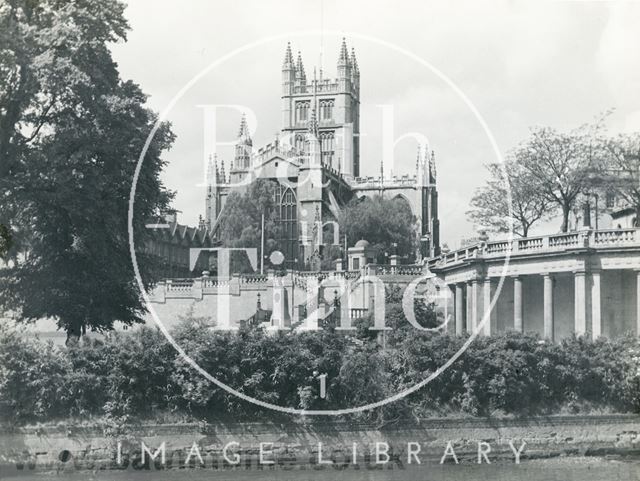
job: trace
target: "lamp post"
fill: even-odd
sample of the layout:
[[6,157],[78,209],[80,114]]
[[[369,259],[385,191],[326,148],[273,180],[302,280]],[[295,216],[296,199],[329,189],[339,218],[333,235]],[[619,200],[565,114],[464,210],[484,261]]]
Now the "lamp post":
[[[291,289],[291,293],[292,313],[296,314],[295,313],[296,309],[295,300],[295,293],[294,274],[293,270],[294,272],[293,266],[290,270]],[[294,258],[294,266],[297,266],[298,260],[298,258]]]
[[264,256],[265,258],[264,251],[264,233],[265,217],[264,212],[263,210],[261,217],[261,248],[260,252],[261,252],[260,274],[263,275],[264,273]]
[[349,271],[348,258],[348,241],[346,233],[344,236],[344,258],[343,263],[344,269],[345,271]]
[[586,200],[583,204],[582,215],[583,215],[583,219],[582,223],[584,228],[591,228],[591,215],[590,202],[590,198],[592,194],[589,189],[585,189],[583,193]]

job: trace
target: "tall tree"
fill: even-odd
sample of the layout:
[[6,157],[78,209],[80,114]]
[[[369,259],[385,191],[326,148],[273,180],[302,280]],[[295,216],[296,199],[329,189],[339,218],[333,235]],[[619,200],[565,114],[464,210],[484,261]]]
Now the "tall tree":
[[[79,336],[88,328],[99,331],[112,329],[116,320],[126,324],[141,322],[145,311],[135,279],[129,252],[127,228],[128,202],[134,170],[147,136],[156,120],[156,115],[145,107],[146,97],[136,84],[121,79],[107,43],[124,40],[128,27],[123,15],[124,4],[116,0],[7,0],[0,4],[0,187],[0,221],[15,234],[14,239],[28,246],[28,253],[11,268],[0,270],[0,307],[13,310],[26,320],[52,316],[71,338]],[[171,196],[159,178],[163,163],[160,154],[172,144],[173,136],[168,125],[163,124],[150,145],[140,173],[134,207],[134,232],[138,245],[142,246],[150,234],[143,224],[168,206]],[[153,283],[151,259],[140,253],[140,269],[147,287]]]
[[341,236],[346,235],[351,246],[361,239],[365,239],[382,254],[386,252],[390,254],[395,252],[401,256],[414,257],[417,245],[416,219],[408,203],[402,199],[386,199],[379,195],[372,198],[358,199],[351,200],[339,214],[338,221]]
[[636,210],[636,221],[640,226],[640,133],[635,133],[629,134],[621,134],[614,138],[608,139],[606,142],[607,175],[605,176],[604,187],[613,192],[625,201],[630,206]]
[[536,179],[514,160],[510,160],[504,164],[491,164],[487,166],[490,173],[490,177],[486,185],[477,189],[471,201],[472,209],[466,213],[471,220],[490,231],[506,233],[511,231],[520,236],[527,237],[530,229],[535,223],[550,215],[551,204],[547,197],[541,194],[541,189],[537,184]]
[[569,225],[569,218],[575,202],[588,184],[589,173],[598,161],[601,154],[597,137],[597,131],[601,124],[582,126],[571,133],[562,133],[547,127],[534,129],[529,139],[515,150],[515,161],[521,165],[531,176],[540,189],[540,193],[550,202],[558,206],[561,211],[562,218],[561,231],[567,232]]
[[[219,228],[222,244],[226,247],[245,247],[258,249],[259,256],[263,255],[261,251],[261,243],[262,215],[265,215],[265,250],[264,255],[267,255],[278,247],[279,231],[277,219],[278,215],[275,196],[278,185],[274,182],[264,179],[257,179],[243,192],[238,191],[230,193],[220,215]],[[232,271],[239,272],[245,272],[249,267],[247,257],[232,255]]]

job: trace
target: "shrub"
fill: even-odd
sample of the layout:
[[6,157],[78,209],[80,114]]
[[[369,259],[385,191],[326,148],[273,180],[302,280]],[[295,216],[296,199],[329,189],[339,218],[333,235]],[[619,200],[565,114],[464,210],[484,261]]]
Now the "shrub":
[[0,407],[0,411],[9,421],[36,421],[68,414],[69,394],[66,388],[66,378],[70,367],[67,358],[57,349],[52,344],[26,338],[22,333],[0,326]]
[[[178,354],[158,330],[145,327],[129,332],[119,332],[69,348],[26,338],[24,334],[2,326],[0,330],[0,403],[5,419],[20,423],[81,416],[106,416],[108,425],[117,428],[133,420],[169,412],[198,419],[274,417],[278,414],[235,397],[206,379]],[[339,409],[377,402],[407,389],[438,371],[467,342],[469,337],[406,331],[388,337],[384,349],[375,338],[362,335],[347,337],[334,330],[270,335],[258,329],[245,329],[235,333],[211,331],[201,320],[193,319],[183,321],[173,334],[177,342],[198,365],[222,382],[248,396],[282,406],[309,409]],[[587,337],[570,338],[558,344],[545,342],[535,335],[511,332],[476,339],[448,368],[412,395],[377,410],[357,415],[358,419],[382,421],[417,416],[454,413],[481,416],[500,414],[521,415],[600,411],[640,412],[640,341],[635,337],[591,340]],[[327,374],[327,398],[320,399],[318,374]]]

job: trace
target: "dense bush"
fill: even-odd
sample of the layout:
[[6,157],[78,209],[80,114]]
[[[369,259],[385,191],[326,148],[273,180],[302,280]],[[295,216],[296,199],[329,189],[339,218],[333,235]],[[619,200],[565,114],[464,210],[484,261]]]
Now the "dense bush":
[[[208,381],[179,356],[160,332],[149,328],[117,333],[70,348],[54,346],[5,328],[0,328],[0,410],[5,422],[49,421],[63,418],[96,416],[126,421],[143,418],[156,418],[167,413],[185,419],[253,419],[277,416],[273,412],[243,401]],[[272,335],[256,329],[230,333],[212,331],[200,320],[185,320],[173,334],[180,346],[206,371],[237,391],[270,403],[304,409],[337,409],[372,403],[407,389],[434,373],[463,347],[468,338],[410,331],[387,336],[384,344],[359,330],[360,338],[345,336],[333,330],[292,334],[280,333]],[[640,412],[640,342],[636,337],[593,341],[586,337],[568,339],[558,344],[545,342],[536,336],[511,332],[500,335],[476,339],[451,365],[426,386],[399,401],[360,416],[369,420],[385,421],[409,416],[456,415],[523,415],[568,412]],[[318,374],[327,374],[327,399],[320,399]]]
[[73,401],[69,398],[66,377],[70,369],[69,361],[65,353],[48,344],[26,340],[17,332],[0,327],[0,411],[9,419],[36,419],[66,415],[67,406]]

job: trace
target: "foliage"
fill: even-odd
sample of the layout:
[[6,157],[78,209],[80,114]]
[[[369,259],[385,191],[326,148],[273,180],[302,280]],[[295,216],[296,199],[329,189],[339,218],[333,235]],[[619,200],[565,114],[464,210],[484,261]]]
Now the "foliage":
[[561,232],[567,232],[569,227],[569,216],[577,200],[589,184],[589,175],[594,168],[598,168],[602,158],[602,151],[599,132],[601,127],[601,123],[590,125],[584,125],[567,134],[548,127],[533,129],[529,138],[513,152],[515,160],[532,178],[541,195],[549,202],[555,205],[561,210],[562,218]]
[[[116,320],[128,325],[141,321],[145,310],[134,279],[127,236],[128,199],[137,159],[157,116],[144,106],[147,98],[136,84],[121,79],[107,43],[125,39],[127,27],[123,14],[124,4],[116,0],[80,0],[73,2],[15,0],[0,6],[0,78],[0,189],[3,199],[0,209],[0,221],[14,233],[18,249],[29,252],[14,267],[0,272],[0,306],[19,312],[23,320],[53,317],[69,336],[77,337],[88,328],[99,331],[111,330]],[[172,144],[173,136],[168,125],[162,123],[150,145],[139,175],[134,211],[134,230],[138,245],[142,246],[151,234],[144,226],[145,220],[155,217],[168,206],[171,196],[159,179],[163,163],[159,155]],[[141,252],[139,266],[147,288],[153,283],[153,260]]]
[[368,240],[372,247],[377,249],[382,260],[384,253],[391,254],[396,253],[402,256],[413,257],[416,251],[417,235],[415,229],[416,221],[407,202],[399,198],[387,199],[380,196],[376,196],[370,199],[353,199],[339,214],[338,221],[341,236],[345,234],[351,247],[360,239]]
[[[258,416],[273,420],[279,415],[240,399],[208,381],[182,359],[159,331],[147,328],[117,333],[70,348],[59,348],[4,327],[0,331],[0,405],[6,422],[48,421],[75,416],[103,416],[119,424],[172,412],[192,420],[252,420]],[[217,379],[242,393],[278,405],[306,409],[338,409],[376,402],[409,388],[433,374],[462,349],[467,337],[402,329],[388,336],[384,348],[375,337],[348,337],[334,330],[270,335],[261,330],[247,329],[232,333],[213,331],[200,319],[186,319],[172,335],[193,360]],[[387,422],[395,419],[439,415],[527,415],[593,411],[640,412],[640,342],[636,337],[591,340],[586,337],[572,338],[557,344],[545,342],[535,335],[509,332],[495,336],[477,338],[452,364],[429,383],[402,400],[355,417],[369,421]],[[320,399],[318,374],[327,374],[327,399]]]
[[516,234],[527,237],[529,230],[534,224],[548,216],[551,210],[551,205],[548,199],[540,194],[541,190],[532,175],[525,170],[518,162],[511,160],[503,164],[491,164],[487,166],[490,173],[490,178],[486,185],[477,189],[471,201],[472,210],[466,213],[474,222],[491,231],[503,233],[512,231]]
[[604,185],[606,190],[614,193],[636,210],[636,218],[640,220],[640,133],[635,133],[631,134],[621,134],[614,138],[607,139],[605,143],[606,147],[607,158],[608,175],[604,176]]
[[69,365],[64,353],[48,344],[28,340],[23,334],[0,325],[0,400],[1,412],[17,420],[51,418],[65,415],[66,405],[72,401],[66,394],[65,376],[69,371]]
[[[264,229],[265,233],[265,257],[278,248],[279,231],[277,205],[275,201],[277,186],[275,182],[264,179],[257,179],[243,192],[236,191],[230,193],[220,214],[219,229],[223,246],[233,248],[243,247],[258,249],[259,260],[261,255],[261,228],[262,216],[264,213],[265,219]],[[253,272],[248,263],[246,255],[232,255],[231,264],[232,272]]]
[[[486,185],[477,190],[471,202],[472,209],[466,213],[473,221],[495,232],[509,232],[513,222],[513,232],[526,237],[532,224],[560,212],[562,219],[561,231],[566,232],[569,227],[569,217],[572,212],[578,217],[582,202],[587,205],[592,194],[613,195],[624,202],[626,206],[636,210],[636,217],[640,219],[640,135],[636,132],[611,136],[605,131],[604,120],[611,112],[606,112],[593,123],[585,124],[569,132],[561,132],[549,127],[533,128],[530,136],[511,152],[509,159],[503,167],[498,164],[489,164],[490,178]],[[508,185],[511,189],[513,215],[509,216]]]
[[0,223],[0,259],[4,259],[8,254],[12,246],[12,236],[10,231],[8,227]]

